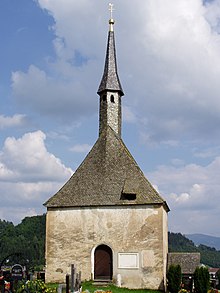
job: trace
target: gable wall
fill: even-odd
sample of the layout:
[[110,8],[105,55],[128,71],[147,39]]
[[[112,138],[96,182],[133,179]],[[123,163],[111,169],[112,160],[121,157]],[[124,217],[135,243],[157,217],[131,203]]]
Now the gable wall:
[[[48,210],[47,215],[46,248],[46,282],[64,282],[66,273],[70,273],[70,265],[73,264],[77,267],[77,271],[82,271],[82,280],[89,280],[93,278],[93,256],[95,248],[101,244],[106,244],[113,250],[113,277],[116,281],[118,273],[121,275],[122,287],[139,288],[163,289],[163,284],[166,271],[166,262],[168,245],[167,242],[167,214],[162,207],[142,206],[119,207],[85,208],[58,209]],[[139,263],[138,268],[130,268],[124,269],[118,268],[118,253],[137,253]]]

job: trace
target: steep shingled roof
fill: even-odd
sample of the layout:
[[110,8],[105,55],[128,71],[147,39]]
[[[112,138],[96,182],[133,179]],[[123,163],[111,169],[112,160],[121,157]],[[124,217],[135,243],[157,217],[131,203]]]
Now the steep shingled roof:
[[[52,197],[44,204],[47,208],[54,207],[71,207],[106,206],[137,205],[141,205],[145,204],[150,205],[156,204],[165,205],[165,209],[169,210],[165,202],[145,177],[123,142],[121,138],[108,126],[102,133],[93,147],[83,162],[65,185]],[[136,194],[136,199],[132,200],[123,199],[123,194]]]

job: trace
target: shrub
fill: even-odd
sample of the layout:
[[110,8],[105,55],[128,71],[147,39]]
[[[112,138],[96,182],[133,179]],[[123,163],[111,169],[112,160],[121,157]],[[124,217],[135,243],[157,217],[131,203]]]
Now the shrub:
[[16,291],[16,293],[20,293],[24,292],[35,293],[35,292],[42,293],[46,292],[49,293],[56,293],[56,288],[52,288],[50,287],[41,280],[33,280],[35,281],[30,281],[24,282],[26,283],[21,282],[19,287]]
[[168,281],[167,287],[168,291],[172,293],[176,293],[180,290],[181,280],[182,278],[181,273],[181,269],[180,265],[170,265],[170,266],[167,273],[167,283]]

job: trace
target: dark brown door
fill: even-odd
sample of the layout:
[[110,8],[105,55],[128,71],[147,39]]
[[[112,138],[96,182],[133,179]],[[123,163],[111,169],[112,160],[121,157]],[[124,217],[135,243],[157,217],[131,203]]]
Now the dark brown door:
[[111,280],[112,278],[112,252],[111,248],[105,245],[100,245],[95,249],[95,253],[94,258],[95,259],[94,276],[95,279],[106,280]]

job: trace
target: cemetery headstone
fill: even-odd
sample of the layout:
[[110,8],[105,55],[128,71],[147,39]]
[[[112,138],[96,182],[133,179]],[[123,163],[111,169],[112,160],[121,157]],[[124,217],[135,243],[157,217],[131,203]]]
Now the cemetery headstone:
[[13,280],[22,280],[23,278],[23,269],[21,265],[20,264],[16,264],[12,267],[11,272],[11,276]]

